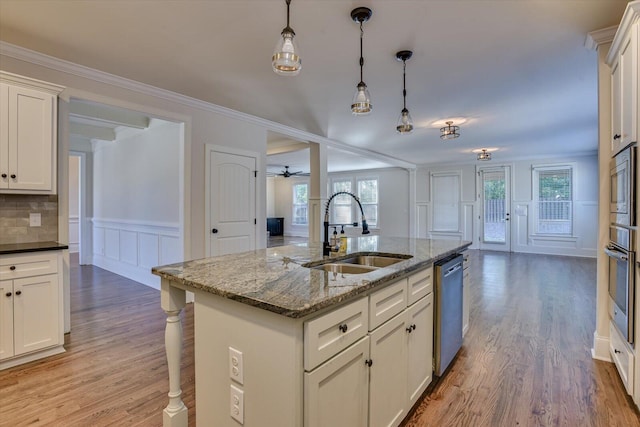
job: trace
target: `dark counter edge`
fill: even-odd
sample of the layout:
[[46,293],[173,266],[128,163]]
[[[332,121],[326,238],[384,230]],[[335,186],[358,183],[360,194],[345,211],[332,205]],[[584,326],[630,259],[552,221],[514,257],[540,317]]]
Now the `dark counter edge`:
[[366,285],[360,286],[351,292],[337,296],[329,298],[312,306],[295,309],[285,308],[243,295],[221,291],[214,288],[202,286],[197,283],[186,280],[178,280],[174,277],[152,268],[152,273],[168,280],[179,283],[186,290],[190,288],[207,292],[215,295],[269,311],[290,318],[302,318],[330,306],[350,300],[374,288],[378,287],[406,276],[451,255],[462,252],[470,247],[473,242],[466,242],[459,247],[453,250],[445,252],[436,257],[419,262],[400,272],[395,272],[376,280],[370,282]]
[[55,250],[63,250],[68,249],[68,245],[55,242],[32,242],[28,243],[6,244],[0,244],[0,255],[15,254],[22,253],[37,252]]

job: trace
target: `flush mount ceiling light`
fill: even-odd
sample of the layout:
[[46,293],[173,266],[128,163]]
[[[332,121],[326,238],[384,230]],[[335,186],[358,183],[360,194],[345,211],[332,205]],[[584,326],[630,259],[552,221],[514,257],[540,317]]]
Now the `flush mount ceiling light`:
[[275,48],[272,58],[272,65],[274,72],[280,75],[293,76],[298,75],[302,67],[299,49],[294,39],[295,33],[289,25],[289,12],[291,0],[285,0],[287,7],[287,25],[282,31]]
[[441,139],[445,139],[446,140],[458,138],[460,135],[458,131],[459,131],[459,126],[451,126],[453,125],[453,121],[447,121],[446,124],[447,126],[440,128],[441,136],[440,134]]
[[396,127],[397,132],[401,134],[407,134],[411,133],[414,127],[412,119],[408,110],[406,107],[406,61],[412,57],[412,51],[407,50],[403,50],[396,53],[396,59],[403,62],[403,108]]
[[477,154],[477,160],[482,161],[487,161],[491,160],[491,153],[487,151],[488,150],[483,148],[480,153]]
[[363,54],[363,37],[364,33],[363,28],[363,23],[369,20],[372,15],[371,9],[364,7],[359,7],[351,11],[351,17],[355,22],[360,24],[360,57],[359,61],[360,69],[360,81],[357,86],[357,91],[353,99],[351,110],[354,115],[364,115],[369,114],[372,110],[372,105],[370,99],[370,95],[366,85],[363,80],[363,67],[364,63]]

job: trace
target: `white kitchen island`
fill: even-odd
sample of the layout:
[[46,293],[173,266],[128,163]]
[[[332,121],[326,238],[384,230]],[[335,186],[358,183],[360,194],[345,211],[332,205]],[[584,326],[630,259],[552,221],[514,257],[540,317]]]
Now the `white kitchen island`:
[[433,309],[433,262],[468,248],[469,241],[368,237],[350,238],[347,253],[329,261],[334,262],[359,255],[403,258],[399,262],[359,274],[339,273],[312,268],[324,263],[321,244],[301,244],[191,261],[153,268],[153,273],[161,276],[162,307],[167,314],[166,345],[170,381],[169,402],[163,413],[165,426],[187,426],[187,409],[181,400],[180,381],[180,360],[182,337],[179,313],[185,305],[185,291],[194,292],[196,395],[196,425],[213,426],[351,426],[398,425],[425,390],[432,378]]

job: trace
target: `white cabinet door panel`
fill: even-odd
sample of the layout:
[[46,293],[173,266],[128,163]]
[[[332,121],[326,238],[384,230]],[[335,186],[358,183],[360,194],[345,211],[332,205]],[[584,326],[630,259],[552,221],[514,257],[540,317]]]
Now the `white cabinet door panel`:
[[0,360],[5,359],[14,355],[13,333],[13,288],[12,281],[6,280],[8,281],[0,281]]

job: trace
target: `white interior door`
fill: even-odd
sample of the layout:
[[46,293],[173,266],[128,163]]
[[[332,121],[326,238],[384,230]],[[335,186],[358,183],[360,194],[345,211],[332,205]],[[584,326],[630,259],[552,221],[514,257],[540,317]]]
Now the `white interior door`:
[[511,197],[510,190],[510,166],[501,166],[503,167],[483,168],[479,168],[479,198],[481,202],[481,206],[479,219],[480,225],[480,249],[488,250],[507,251],[511,251],[510,244],[510,201]]
[[257,157],[247,155],[211,150],[209,154],[209,252],[210,257],[253,250],[256,246],[256,169]]

